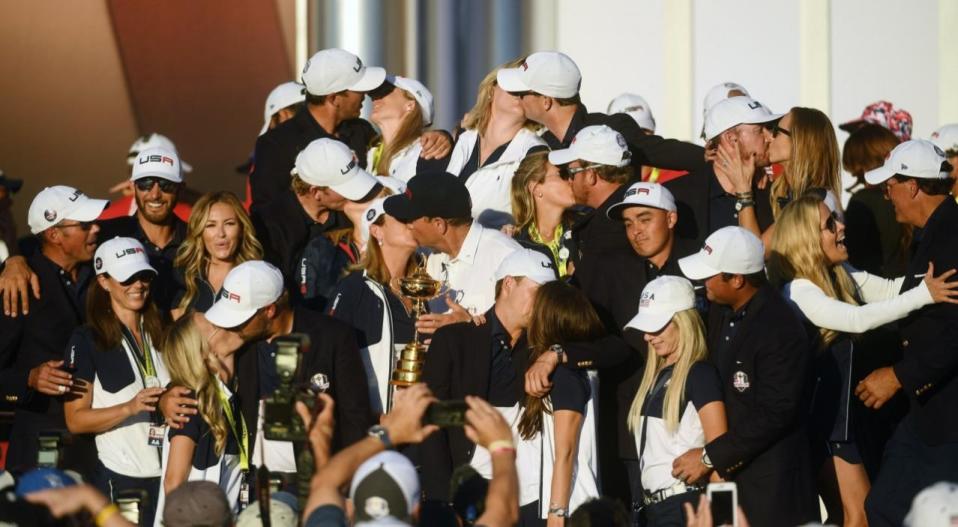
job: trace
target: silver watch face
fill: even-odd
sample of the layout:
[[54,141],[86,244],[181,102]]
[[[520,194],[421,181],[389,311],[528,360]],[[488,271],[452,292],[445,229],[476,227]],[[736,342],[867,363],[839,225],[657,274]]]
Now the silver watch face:
[[315,393],[325,393],[329,388],[330,384],[328,378],[325,374],[321,373],[315,373],[310,379],[310,389]]

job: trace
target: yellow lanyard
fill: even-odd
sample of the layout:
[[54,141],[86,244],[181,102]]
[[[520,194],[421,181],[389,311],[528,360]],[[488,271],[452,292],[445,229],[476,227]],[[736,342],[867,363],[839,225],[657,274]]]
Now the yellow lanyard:
[[240,469],[245,471],[249,471],[248,431],[244,416],[240,413],[239,418],[240,430],[238,431],[236,425],[236,421],[233,415],[233,410],[228,397],[224,391],[222,385],[218,384],[217,386],[222,406],[232,433],[238,444],[239,449]]
[[563,259],[561,252],[562,237],[564,233],[564,226],[560,223],[557,225],[551,242],[545,242],[542,238],[537,227],[534,223],[529,225],[529,235],[531,240],[536,243],[544,245],[549,249],[558,264],[558,272],[560,277],[566,276],[567,272],[567,267],[568,255]]
[[385,145],[381,142],[373,148],[372,151],[373,156],[372,161],[368,167],[367,165],[367,171],[372,174],[376,174],[379,163],[380,162],[382,153]]

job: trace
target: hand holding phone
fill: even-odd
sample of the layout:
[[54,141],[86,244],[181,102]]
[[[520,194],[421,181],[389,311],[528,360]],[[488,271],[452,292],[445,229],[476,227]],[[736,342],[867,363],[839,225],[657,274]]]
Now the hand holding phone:
[[737,485],[733,482],[722,482],[720,483],[710,483],[707,488],[707,494],[710,504],[710,509],[714,527],[725,526],[739,527],[738,514],[737,491]]

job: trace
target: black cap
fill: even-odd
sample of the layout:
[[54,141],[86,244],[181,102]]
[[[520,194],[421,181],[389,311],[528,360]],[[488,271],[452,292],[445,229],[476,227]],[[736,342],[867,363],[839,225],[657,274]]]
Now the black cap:
[[448,173],[422,173],[415,176],[408,181],[406,190],[403,194],[387,197],[383,204],[384,212],[403,222],[409,222],[422,217],[435,217],[447,219],[471,217],[472,204],[468,190],[458,177]]
[[23,180],[19,179],[7,178],[3,171],[4,170],[0,170],[0,186],[7,188],[10,193],[13,194],[17,193],[21,188],[23,184]]

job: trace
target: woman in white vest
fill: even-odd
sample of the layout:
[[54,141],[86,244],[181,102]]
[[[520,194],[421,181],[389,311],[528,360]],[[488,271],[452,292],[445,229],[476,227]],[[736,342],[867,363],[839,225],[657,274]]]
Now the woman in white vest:
[[525,117],[519,99],[499,87],[495,78],[499,69],[519,66],[524,59],[520,58],[496,68],[488,74],[479,85],[476,104],[466,115],[462,123],[464,130],[458,137],[449,160],[447,172],[458,176],[469,190],[472,200],[474,218],[479,218],[484,211],[489,210],[512,215],[510,191],[512,178],[521,160],[533,149],[547,149],[546,143],[536,132],[537,125]]
[[448,161],[448,155],[440,158],[426,159],[422,158],[422,145],[421,138],[425,129],[432,124],[434,108],[432,95],[426,87],[417,80],[398,76],[388,76],[382,85],[369,94],[373,102],[373,107],[370,119],[379,129],[381,134],[368,151],[366,167],[370,173],[380,176],[391,176],[406,182],[419,172],[444,172]]
[[635,436],[640,468],[646,517],[649,526],[686,525],[682,505],[690,502],[694,507],[707,481],[684,481],[673,476],[673,461],[689,450],[699,448],[727,431],[727,425],[721,383],[717,369],[705,359],[708,354],[703,320],[695,308],[695,297],[692,283],[682,277],[662,276],[647,284],[641,295],[638,314],[625,326],[643,332],[648,351],[645,369],[628,415],[627,424]]
[[[538,448],[518,448],[516,464],[520,474],[520,505],[535,497],[538,501],[525,506],[536,506],[536,518],[548,520],[540,524],[561,526],[570,513],[583,503],[600,495],[597,480],[598,455],[596,449],[596,410],[597,378],[594,373],[559,366],[552,376],[553,385],[550,395],[540,398],[526,395],[518,424],[519,435],[525,444],[537,444]],[[530,350],[527,362],[530,367],[544,353],[550,351],[552,346],[562,342],[581,342],[593,340],[605,334],[601,322],[581,291],[561,281],[553,281],[541,285],[536,294],[527,335]],[[520,510],[521,525],[535,524],[522,514],[523,506]],[[538,474],[538,478],[528,478],[528,474]]]
[[391,391],[390,379],[399,350],[413,339],[415,329],[412,314],[412,303],[401,295],[399,280],[415,271],[417,264],[415,256],[417,244],[407,226],[384,212],[382,198],[373,201],[362,217],[361,227],[364,237],[368,240],[366,251],[360,263],[352,268],[352,272],[339,283],[333,295],[328,314],[355,327],[367,375],[370,401],[374,411],[384,413],[388,411]]
[[175,322],[167,335],[165,357],[172,384],[189,388],[197,402],[197,414],[179,429],[171,429],[164,445],[161,506],[164,497],[186,481],[210,481],[219,485],[224,492],[234,514],[239,512],[240,506],[249,502],[248,489],[251,450],[247,425],[240,408],[234,381],[234,353],[229,351],[214,353],[196,325],[193,316],[186,316]]
[[131,238],[115,238],[101,244],[95,254],[93,263],[98,277],[87,293],[87,324],[74,331],[67,348],[65,364],[75,369],[75,385],[63,404],[67,427],[73,434],[94,434],[98,458],[94,483],[113,501],[122,490],[144,489],[151,499],[140,512],[145,521],[152,522],[159,493],[161,463],[162,419],[155,415],[157,401],[169,379],[161,356],[154,344],[161,340],[163,319],[149,298],[150,284],[157,273],[150,265],[142,244]]

